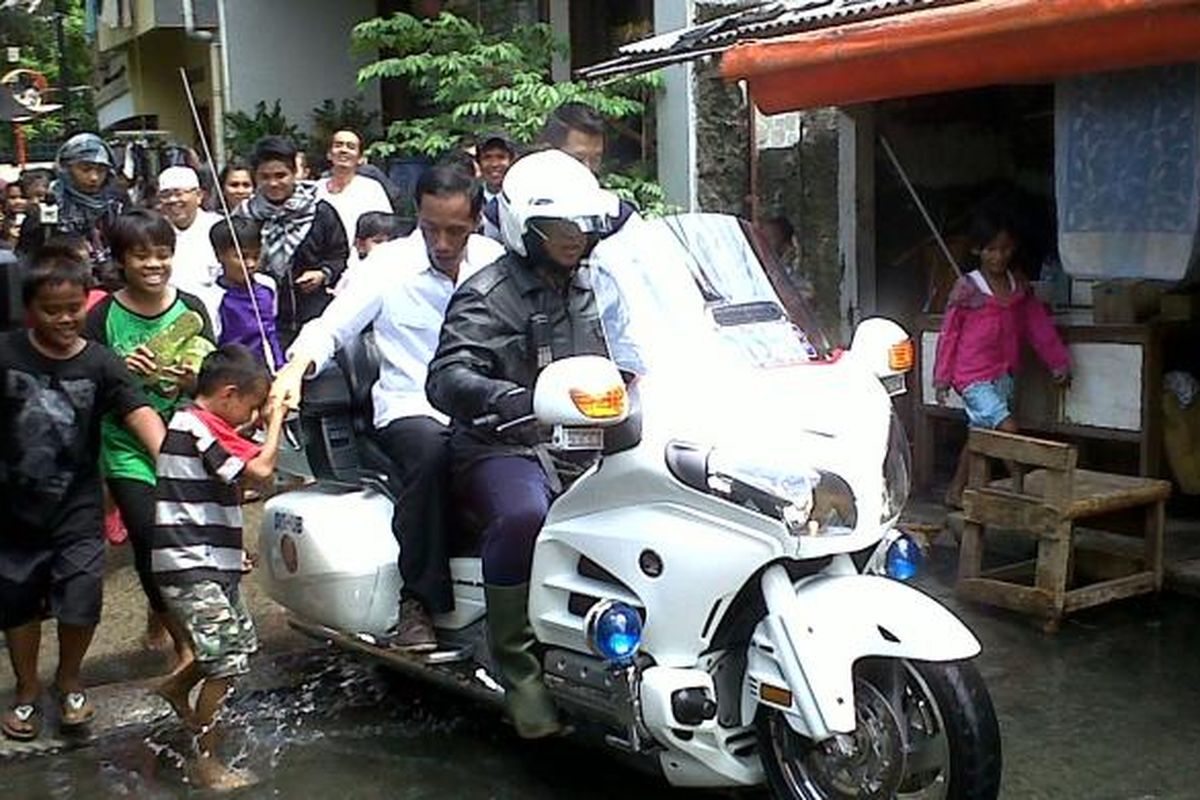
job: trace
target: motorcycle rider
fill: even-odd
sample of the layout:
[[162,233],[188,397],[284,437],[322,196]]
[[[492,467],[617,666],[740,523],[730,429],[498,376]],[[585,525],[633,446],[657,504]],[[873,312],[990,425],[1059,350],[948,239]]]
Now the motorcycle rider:
[[[541,441],[533,416],[532,391],[540,369],[553,360],[580,355],[609,355],[597,305],[584,262],[618,207],[617,197],[603,190],[586,166],[561,151],[549,150],[521,158],[506,174],[500,199],[500,228],[509,253],[465,282],[451,299],[426,384],[429,402],[452,418],[451,455],[456,494],[483,525],[482,560],[492,654],[506,684],[506,704],[520,737],[540,738],[560,732],[557,712],[545,686],[527,609],[533,547],[552,499],[561,489],[560,469],[569,471],[572,465],[553,460]],[[473,422],[487,416],[496,424],[477,427]]]
[[453,607],[448,558],[448,429],[445,418],[431,407],[425,397],[425,372],[435,350],[444,311],[457,285],[504,254],[501,245],[476,233],[483,198],[478,182],[450,167],[433,167],[420,178],[413,195],[418,209],[418,230],[410,236],[377,245],[358,268],[357,276],[318,318],[305,325],[290,351],[290,361],[280,372],[271,391],[288,402],[300,399],[302,376],[322,371],[337,348],[372,325],[381,360],[380,377],[372,389],[375,438],[396,465],[397,500],[392,531],[401,545],[399,567],[403,580],[399,621],[392,646],[414,652],[436,649],[436,637],[429,614],[449,612]]

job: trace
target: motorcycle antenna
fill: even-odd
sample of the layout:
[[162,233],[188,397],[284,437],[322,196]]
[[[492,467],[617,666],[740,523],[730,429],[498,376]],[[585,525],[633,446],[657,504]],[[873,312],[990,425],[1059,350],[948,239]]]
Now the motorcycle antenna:
[[232,226],[232,216],[220,184],[220,180],[205,131],[201,123],[199,113],[185,68],[181,67],[179,72],[197,136],[199,138],[216,193],[224,223],[228,228],[245,281],[268,369],[273,377],[281,366],[275,363],[274,354],[270,345],[255,291],[253,277],[248,271],[241,245]]

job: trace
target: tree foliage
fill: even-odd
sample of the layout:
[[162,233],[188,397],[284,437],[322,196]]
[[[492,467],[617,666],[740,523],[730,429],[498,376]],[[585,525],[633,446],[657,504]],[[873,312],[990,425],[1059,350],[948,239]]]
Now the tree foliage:
[[[643,76],[601,86],[577,81],[554,82],[551,78],[551,61],[560,48],[547,24],[517,25],[501,34],[490,34],[471,21],[445,11],[435,19],[419,19],[403,12],[362,22],[352,32],[356,49],[381,52],[384,56],[360,69],[359,84],[395,77],[406,81],[417,97],[417,113],[406,119],[395,120],[387,127],[386,140],[373,145],[372,155],[419,154],[435,157],[456,146],[466,137],[490,129],[502,129],[519,142],[532,143],[552,109],[569,100],[587,103],[608,119],[622,119],[640,114],[658,84],[657,76]],[[639,176],[605,176],[605,183],[650,211],[661,207],[662,190]]]
[[[65,58],[71,89],[68,119],[64,110],[46,115],[25,126],[25,134],[30,143],[55,139],[78,130],[94,130],[96,122],[90,83],[93,71],[92,49],[84,30],[84,0],[66,0],[63,21],[66,50]],[[43,2],[35,14],[20,6],[0,8],[0,46],[20,48],[20,59],[16,64],[0,63],[0,74],[17,67],[34,70],[43,74],[56,90],[59,85],[60,58],[57,48],[52,3]],[[11,145],[11,127],[3,124],[0,128],[0,149],[7,150]],[[64,103],[64,98],[55,90],[46,99],[47,103]]]
[[328,147],[334,133],[340,130],[353,130],[366,141],[373,139],[376,133],[376,124],[379,118],[379,113],[364,108],[361,98],[342,99],[340,104],[328,98],[311,111],[313,123],[311,138],[311,144],[324,152]]
[[282,110],[280,101],[276,99],[272,107],[268,109],[265,101],[260,101],[256,104],[253,115],[238,110],[225,114],[225,145],[228,153],[244,156],[249,155],[258,139],[270,135],[284,136],[291,139],[299,149],[307,144],[307,137],[300,131],[299,127],[288,120]]

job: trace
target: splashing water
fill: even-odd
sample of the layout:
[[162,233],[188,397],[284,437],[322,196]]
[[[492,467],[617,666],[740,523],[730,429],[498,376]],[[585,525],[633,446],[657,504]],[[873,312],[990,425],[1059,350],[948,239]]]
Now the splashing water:
[[[221,733],[216,755],[224,764],[252,771],[261,779],[257,785],[236,794],[237,798],[335,797],[339,799],[384,797],[415,798],[449,797],[536,800],[569,796],[586,800],[623,794],[664,796],[671,794],[660,781],[621,769],[608,755],[565,743],[535,748],[519,742],[493,712],[416,682],[409,682],[346,655],[321,652],[294,666],[286,687],[236,689],[218,723]],[[173,716],[163,716],[146,729],[108,737],[80,749],[0,765],[8,795],[28,800],[93,800],[127,797],[152,800],[207,795],[189,782],[187,769],[195,751],[193,738]]]

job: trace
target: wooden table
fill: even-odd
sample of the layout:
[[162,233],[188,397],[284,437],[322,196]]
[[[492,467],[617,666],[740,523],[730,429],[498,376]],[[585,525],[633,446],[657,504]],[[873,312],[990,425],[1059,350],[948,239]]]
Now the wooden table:
[[[956,591],[965,598],[1042,617],[1047,632],[1056,632],[1064,614],[1136,595],[1159,592],[1163,581],[1164,507],[1172,489],[1168,481],[1076,469],[1077,451],[1072,445],[994,431],[972,429],[968,439],[970,477],[964,496],[964,529]],[[1085,548],[1077,537],[1077,524],[1103,528],[1103,517],[1126,509],[1145,509],[1141,552],[1132,557],[1122,548],[1093,544]],[[989,528],[998,528],[1030,537],[1037,542],[1037,557],[982,570],[985,535]],[[992,459],[1005,460],[1015,472],[1010,478],[992,481],[988,470]]]
[[[1073,382],[1066,392],[1054,387],[1044,366],[1028,351],[1018,378],[1014,412],[1022,430],[1067,440],[1093,439],[1123,442],[1137,448],[1138,475],[1157,477],[1163,475],[1161,390],[1165,355],[1178,347],[1196,348],[1197,327],[1186,323],[1153,323],[1122,325],[1093,324],[1090,311],[1056,316],[1056,324],[1072,356]],[[935,429],[939,420],[965,420],[960,399],[954,392],[947,407],[937,406],[933,384],[933,367],[941,315],[920,317],[917,326],[917,373],[919,381],[914,400],[914,484],[919,488],[927,487],[932,477],[936,446]]]

